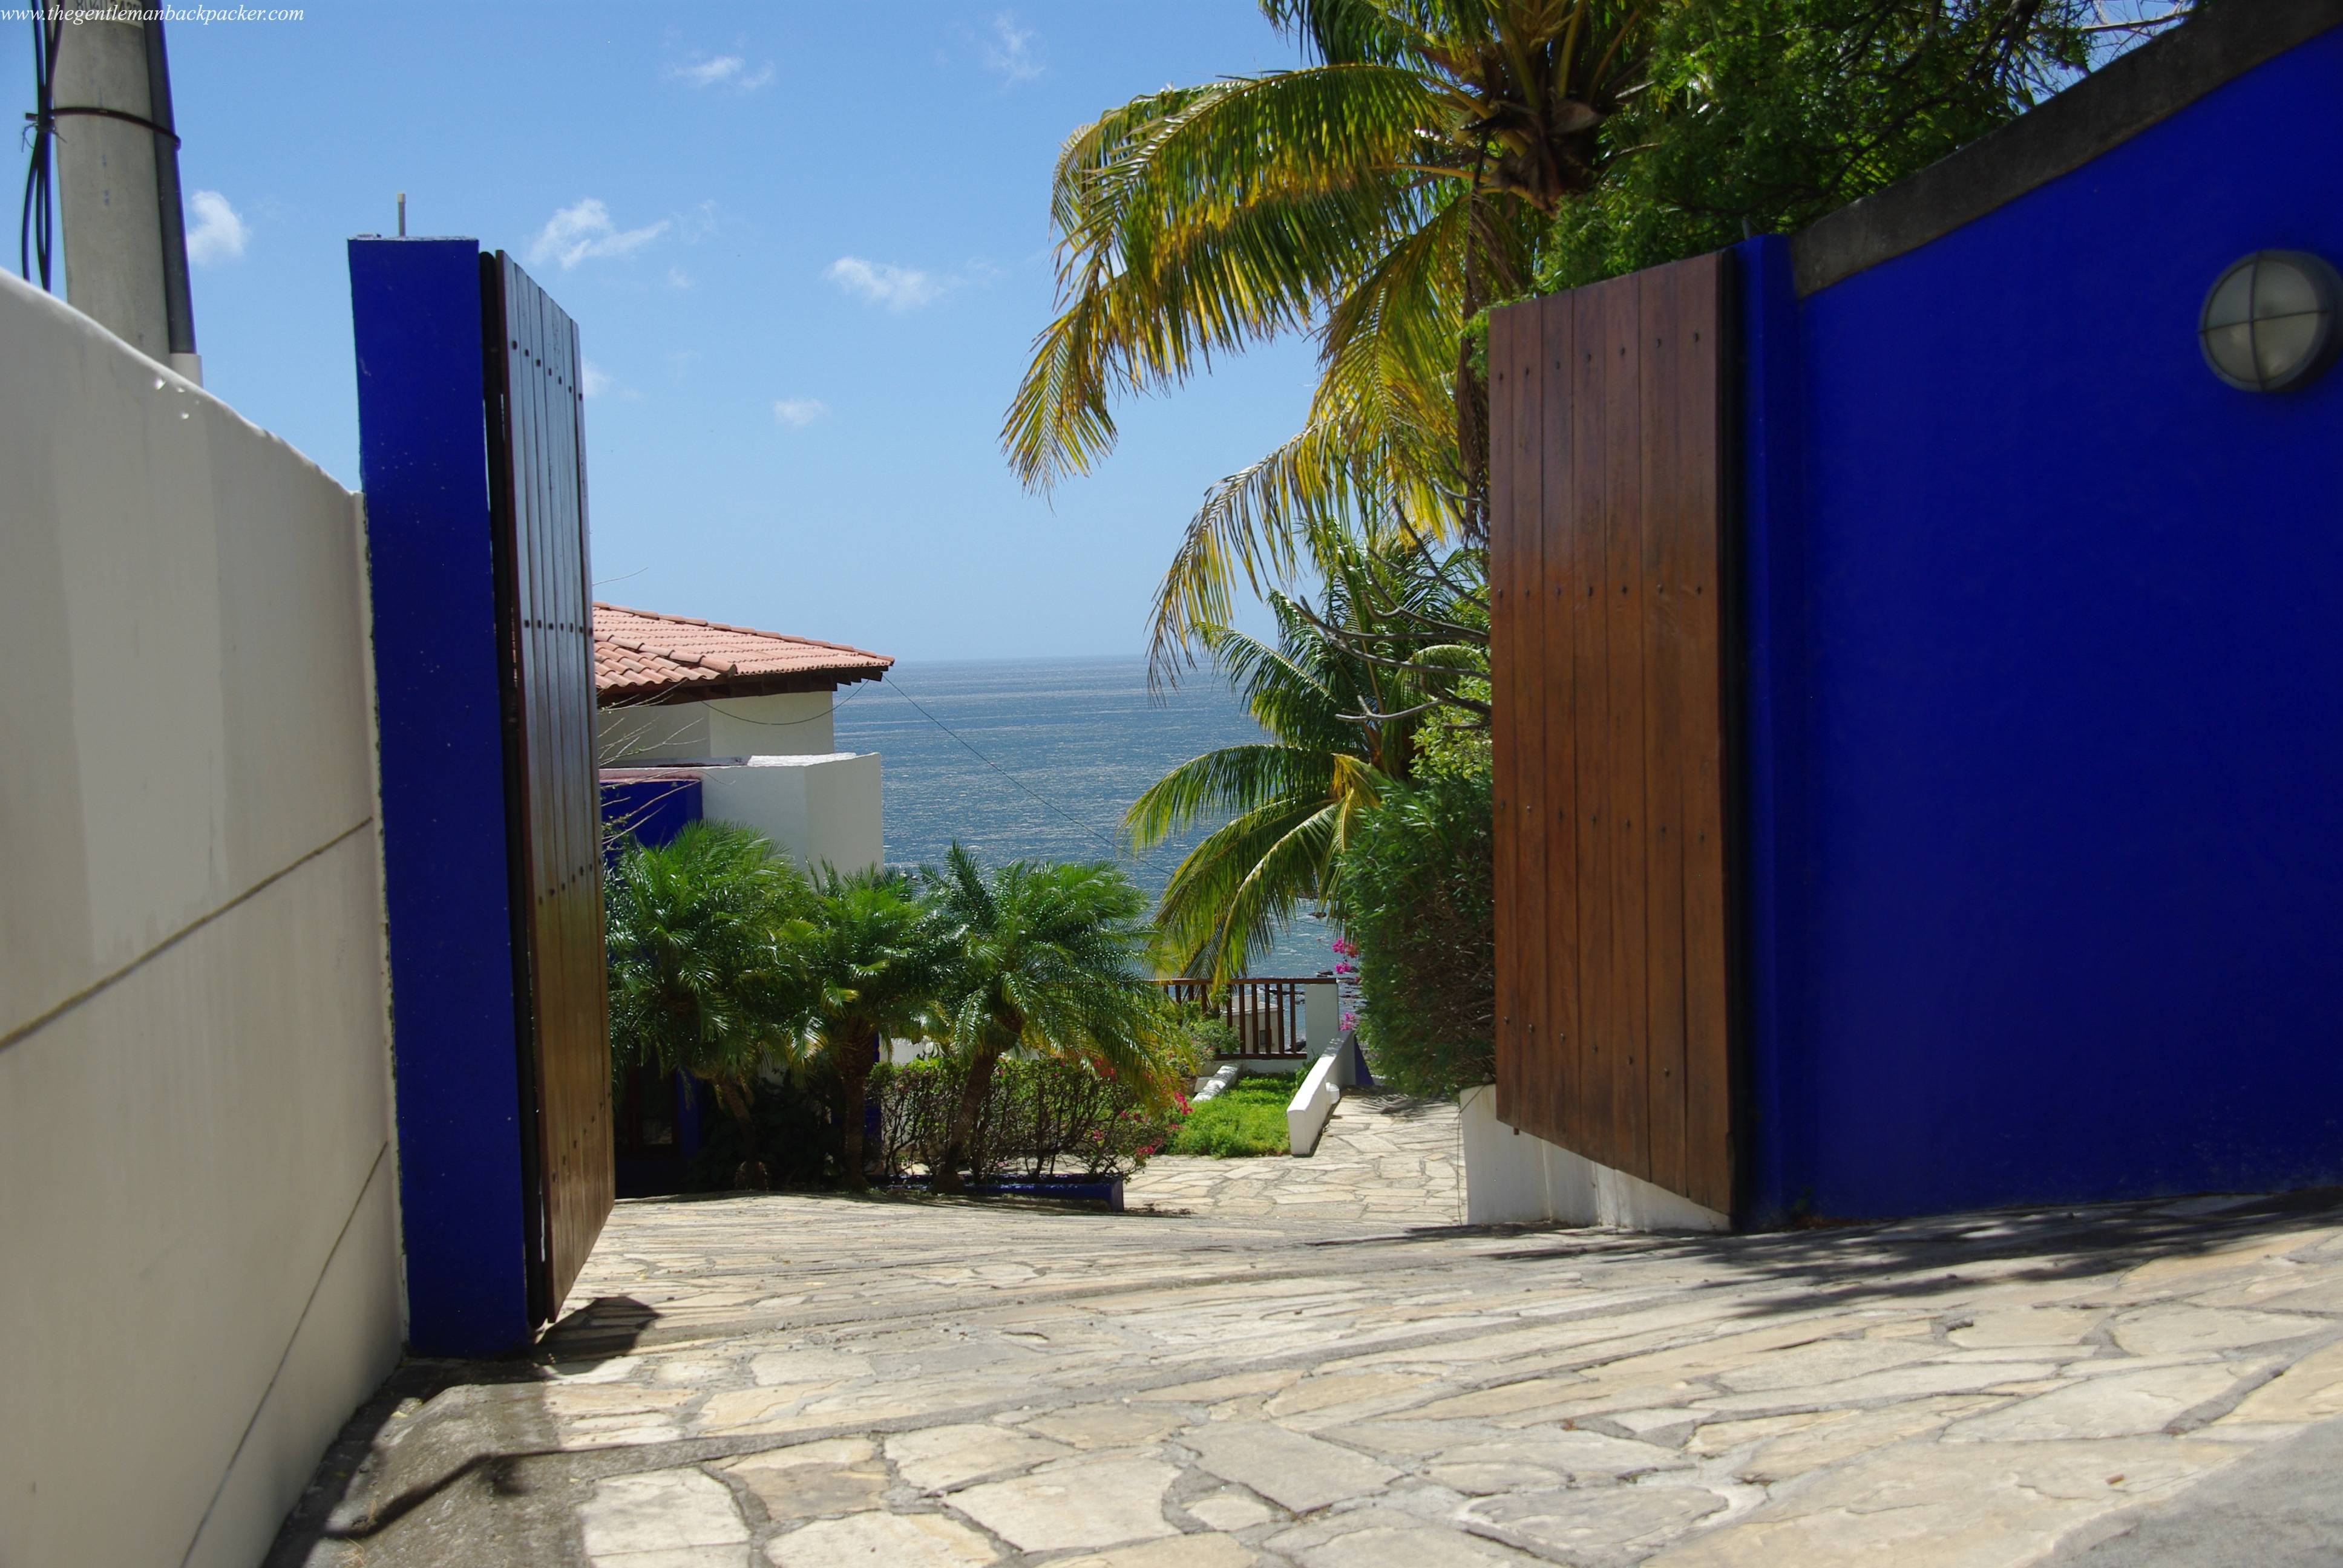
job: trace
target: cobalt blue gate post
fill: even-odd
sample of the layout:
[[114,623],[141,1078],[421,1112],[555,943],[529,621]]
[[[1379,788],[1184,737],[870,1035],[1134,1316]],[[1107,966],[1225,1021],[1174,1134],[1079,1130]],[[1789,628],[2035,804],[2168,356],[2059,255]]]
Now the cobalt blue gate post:
[[521,1142],[522,1111],[499,656],[486,427],[480,253],[475,239],[354,239],[349,244],[364,489],[369,551],[402,1211],[410,1347],[422,1355],[489,1355],[530,1343]]

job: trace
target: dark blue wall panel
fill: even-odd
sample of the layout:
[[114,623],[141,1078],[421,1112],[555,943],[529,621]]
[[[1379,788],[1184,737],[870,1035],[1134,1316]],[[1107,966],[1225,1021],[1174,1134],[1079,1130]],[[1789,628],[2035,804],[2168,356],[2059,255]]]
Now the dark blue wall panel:
[[484,420],[479,250],[470,240],[352,240],[349,244],[363,478],[369,544],[401,1187],[410,1343],[420,1354],[487,1355],[528,1344],[517,1035],[499,674]]
[[[605,770],[599,784],[601,818],[606,833],[630,834],[646,846],[659,846],[672,841],[687,824],[703,819],[703,789],[699,777],[684,775],[628,776],[623,772]],[[622,839],[607,839],[605,851],[606,865],[613,864]]]
[[1790,346],[1779,287],[1751,265],[1749,397],[1804,386],[1796,429],[1753,427],[1748,485],[1752,571],[1792,561],[1803,592],[1753,579],[1752,793],[1776,801],[1751,845],[1758,1131],[1757,1207],[1872,1217],[1992,1203],[2343,1182],[2343,371],[2277,397],[2232,391],[2206,370],[2193,333],[2201,298],[2225,264],[2258,247],[2304,247],[2343,264],[2343,32],[2274,59],[2065,177],[1926,246],[1805,299]]

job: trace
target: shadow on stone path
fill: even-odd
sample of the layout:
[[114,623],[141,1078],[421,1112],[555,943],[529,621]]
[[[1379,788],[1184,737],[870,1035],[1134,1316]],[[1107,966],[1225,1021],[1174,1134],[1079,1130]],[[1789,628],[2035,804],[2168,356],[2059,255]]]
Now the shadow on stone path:
[[[1503,1563],[2018,1568],[2160,1516],[2187,1527],[2191,1487],[2258,1453],[2274,1464],[2343,1414],[2343,1194],[1986,1214],[1812,1233],[1698,1238],[1453,1227],[1437,1113],[1381,1114],[1363,1101],[1320,1157],[1225,1163],[1282,1169],[1275,1179],[1158,1168],[1155,1210],[1111,1215],[1001,1201],[782,1194],[620,1203],[564,1318],[530,1362],[409,1364],[346,1435],[271,1564],[596,1563],[609,1568],[1439,1568]],[[1360,1185],[1383,1170],[1418,1184],[1387,1212]],[[2274,1483],[2241,1464],[2239,1496]]]

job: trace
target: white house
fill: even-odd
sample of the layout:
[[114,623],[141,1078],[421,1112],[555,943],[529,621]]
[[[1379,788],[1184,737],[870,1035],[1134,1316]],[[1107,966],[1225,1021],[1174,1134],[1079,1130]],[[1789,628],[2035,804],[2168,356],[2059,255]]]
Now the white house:
[[599,757],[607,810],[638,811],[647,825],[660,814],[659,781],[698,782],[700,816],[753,827],[802,865],[854,869],[883,863],[880,757],[837,750],[832,722],[833,693],[841,685],[881,678],[893,661],[888,656],[813,639],[599,603],[594,607]]

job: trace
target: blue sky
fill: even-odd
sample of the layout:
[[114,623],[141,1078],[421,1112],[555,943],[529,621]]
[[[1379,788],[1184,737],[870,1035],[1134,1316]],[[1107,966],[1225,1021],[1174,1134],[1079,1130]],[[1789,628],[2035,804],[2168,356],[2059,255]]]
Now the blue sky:
[[[196,326],[209,387],[355,487],[357,446],[345,239],[395,227],[395,194],[408,193],[410,233],[469,235],[514,252],[578,319],[595,382],[587,412],[595,561],[603,598],[845,641],[913,658],[1139,652],[1150,591],[1204,487],[1298,427],[1312,376],[1306,342],[1259,349],[1179,394],[1127,407],[1122,446],[1100,471],[1043,500],[1020,489],[997,448],[1001,415],[1053,297],[1046,192],[1056,146],[1074,127],[1141,90],[1288,64],[1291,55],[1248,0],[978,5],[352,5],[308,2],[298,23],[175,25],[169,37],[195,268]],[[30,105],[29,27],[0,32],[0,77]]]

